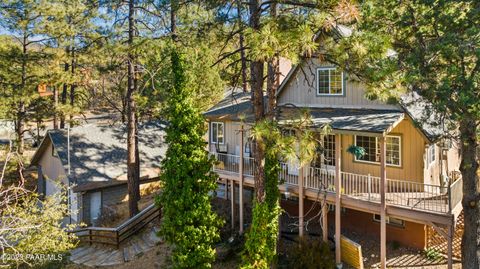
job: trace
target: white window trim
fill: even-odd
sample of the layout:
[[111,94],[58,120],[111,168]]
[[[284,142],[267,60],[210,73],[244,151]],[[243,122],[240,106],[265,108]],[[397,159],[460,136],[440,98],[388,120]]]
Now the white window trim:
[[[225,127],[224,122],[211,122],[211,139],[210,139],[212,144],[218,144],[222,145],[225,144]],[[223,141],[220,143],[218,143],[218,125],[221,124],[223,133]],[[214,136],[213,135],[213,125],[216,124],[217,124],[217,141],[213,141]]]
[[[316,75],[316,86],[317,90],[316,91],[317,95],[322,96],[343,96],[344,94],[344,72],[341,72],[341,93],[331,93],[330,73],[331,70],[335,70],[338,68],[334,67],[319,67],[321,68],[317,68]],[[320,93],[319,90],[319,71],[323,71],[321,70],[328,70],[329,72],[329,93]]]
[[[427,166],[429,167],[437,161],[437,155],[436,157],[437,152],[436,151],[435,144],[431,144],[427,149]],[[433,156],[433,160],[432,161],[431,155],[431,151],[432,147],[434,152]]]
[[[396,223],[390,223],[390,217],[388,216],[386,216],[386,223],[393,226],[400,227],[405,227],[405,220],[397,218],[393,218],[401,221],[402,221],[402,223],[401,225]],[[381,216],[378,214],[373,214],[373,221],[377,222],[381,222]],[[376,216],[380,217],[377,220]]]
[[[394,164],[386,163],[387,166],[398,167],[402,167],[402,137],[398,135],[388,135],[385,137],[394,137],[399,138],[399,164]],[[355,155],[355,161],[363,163],[376,164],[380,164],[380,162],[374,162],[362,160],[359,160]],[[357,146],[357,135],[355,135],[354,138],[354,145]],[[375,137],[376,141],[376,143],[374,144],[378,145],[378,137]],[[379,149],[377,148],[376,147],[375,152],[379,152]]]

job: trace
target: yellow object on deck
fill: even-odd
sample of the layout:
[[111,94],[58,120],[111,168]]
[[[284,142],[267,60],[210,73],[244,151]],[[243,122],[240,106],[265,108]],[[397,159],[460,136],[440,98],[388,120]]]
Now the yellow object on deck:
[[357,243],[343,236],[341,236],[341,241],[340,239],[341,247],[341,255],[342,261],[353,267],[358,269],[362,269],[364,268],[362,251],[361,247],[362,246]]

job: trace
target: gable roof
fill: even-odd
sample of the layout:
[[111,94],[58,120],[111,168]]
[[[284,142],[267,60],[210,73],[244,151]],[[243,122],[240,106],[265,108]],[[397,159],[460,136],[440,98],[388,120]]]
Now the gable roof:
[[[226,92],[223,99],[218,103],[203,114],[207,118],[213,120],[227,120],[238,121],[242,120],[246,122],[253,122],[254,118],[253,105],[251,101],[251,92],[244,92],[239,89],[234,89]],[[266,104],[267,97],[264,95],[264,104]]]
[[422,131],[429,141],[433,142],[442,137],[444,133],[444,126],[445,122],[439,116],[435,111],[431,104],[417,93],[415,92],[409,92],[401,96],[399,102],[401,106],[408,115],[413,121],[415,126]]
[[[124,125],[116,125],[112,126],[89,124],[82,126],[70,128],[70,171],[69,180],[80,185],[88,182],[109,181],[121,179],[126,180],[127,167],[126,163],[127,157],[126,137],[127,133]],[[139,126],[139,150],[140,158],[141,176],[157,176],[160,170],[160,161],[165,155],[167,146],[164,141],[165,132],[164,131],[166,125],[161,122],[150,122]],[[45,151],[48,147],[49,142],[51,142],[65,170],[68,171],[68,162],[67,129],[48,130],[46,136],[32,158],[31,165],[38,165]]]

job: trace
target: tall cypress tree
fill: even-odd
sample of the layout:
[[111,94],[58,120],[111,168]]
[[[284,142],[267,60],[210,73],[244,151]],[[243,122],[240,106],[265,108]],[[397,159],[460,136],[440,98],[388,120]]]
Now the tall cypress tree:
[[221,221],[211,208],[209,192],[216,190],[217,175],[211,171],[213,160],[206,151],[203,136],[206,131],[205,121],[198,110],[193,106],[191,92],[186,87],[187,80],[184,68],[184,61],[175,48],[171,52],[171,67],[173,79],[173,84],[168,93],[167,102],[167,118],[169,122],[166,132],[166,141],[169,146],[165,158],[162,162],[163,171],[161,177],[163,184],[163,191],[157,201],[163,208],[164,221],[161,228],[161,233],[169,243],[175,246],[172,257],[174,268],[210,268],[215,256],[214,242],[219,239],[219,228]]

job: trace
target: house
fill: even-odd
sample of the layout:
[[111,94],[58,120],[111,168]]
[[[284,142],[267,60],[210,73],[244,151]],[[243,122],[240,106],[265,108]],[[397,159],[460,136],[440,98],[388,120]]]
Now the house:
[[[318,156],[317,161],[303,167],[291,162],[282,162],[279,188],[285,197],[296,196],[294,208],[299,217],[299,235],[304,233],[304,214],[313,202],[324,199],[329,206],[323,208],[321,220],[324,240],[331,236],[339,239],[343,231],[349,230],[379,238],[382,267],[385,268],[387,240],[419,249],[427,249],[429,229],[435,230],[445,238],[450,266],[452,256],[453,240],[456,222],[461,212],[462,183],[459,171],[460,158],[456,142],[444,136],[441,126],[432,123],[435,115],[429,112],[428,104],[415,94],[404,95],[397,104],[393,104],[365,98],[366,86],[353,76],[331,64],[314,57],[303,61],[291,69],[276,93],[278,107],[276,118],[281,126],[287,130],[292,119],[296,119],[298,112],[306,109],[313,119],[310,128],[315,131],[328,124],[332,131],[327,135],[317,135],[324,149]],[[219,161],[214,168],[222,182],[240,190],[239,229],[243,232],[243,192],[254,187],[253,168],[249,138],[249,129],[253,123],[253,107],[248,93],[235,92],[205,113],[209,126],[209,150]],[[351,146],[364,148],[366,155],[356,157],[348,151]],[[342,263],[340,240],[336,240],[336,263]],[[283,199],[282,205],[290,203],[287,199]],[[424,122],[428,117],[430,124]]]
[[[92,225],[98,224],[98,220],[103,208],[119,203],[128,197],[127,182],[127,164],[126,129],[124,125],[116,125],[89,124],[82,126],[75,127],[68,129],[56,129],[48,130],[43,140],[31,160],[31,165],[37,167],[38,175],[38,193],[49,196],[61,191],[66,191],[69,207],[71,214],[65,218],[64,223],[84,223]],[[141,184],[157,180],[160,170],[160,162],[166,151],[166,145],[164,141],[164,124],[159,122],[150,122],[139,127],[139,141],[140,169]]]

